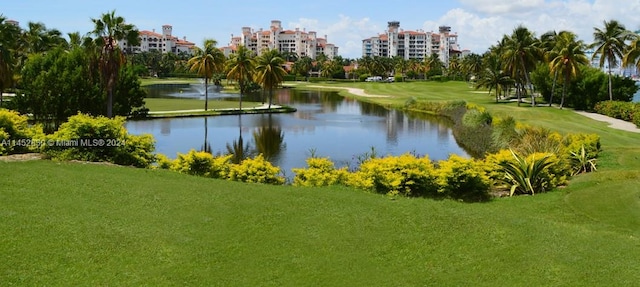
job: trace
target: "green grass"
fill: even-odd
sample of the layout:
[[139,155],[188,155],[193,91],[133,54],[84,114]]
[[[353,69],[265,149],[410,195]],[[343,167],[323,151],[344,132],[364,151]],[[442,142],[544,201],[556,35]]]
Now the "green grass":
[[142,78],[140,79],[141,83],[141,86],[145,86],[157,84],[193,84],[200,83],[201,79],[197,78]]
[[[195,99],[165,98],[145,98],[145,105],[151,112],[181,110],[189,110],[202,109],[204,112],[204,100]],[[213,110],[218,109],[239,108],[239,101],[209,100],[208,108]],[[243,108],[251,108],[263,105],[259,102],[252,102],[242,101]]]
[[629,286],[640,281],[640,268],[636,263],[640,256],[638,223],[629,220],[621,225],[600,220],[611,215],[629,216],[618,210],[598,210],[599,217],[586,216],[566,202],[566,198],[583,191],[570,186],[566,190],[533,196],[493,200],[488,203],[468,204],[447,200],[389,198],[344,188],[301,188],[245,184],[194,177],[168,172],[89,164],[35,161],[29,162],[0,163],[5,182],[0,195],[0,228],[4,231],[0,241],[0,280],[7,285],[47,285],[52,286],[101,285],[298,286],[462,286],[532,286],[553,285],[590,286],[594,285]]
[[604,151],[598,161],[598,172],[576,176],[567,187],[539,195],[497,199],[484,203],[471,204],[445,200],[399,198],[392,200],[387,197],[341,187],[321,188],[302,188],[245,184],[194,177],[160,170],[146,170],[100,165],[43,161],[0,163],[2,178],[0,193],[0,281],[4,285],[46,285],[53,286],[98,285],[311,286],[632,286],[640,280],[640,135],[616,130],[567,110],[493,102],[491,95],[475,93],[464,83],[361,83],[349,85],[364,88],[368,93],[393,95],[389,98],[361,98],[391,106],[400,106],[411,97],[429,100],[464,100],[485,106],[493,114],[513,115],[517,120],[561,131],[597,133],[601,136]]

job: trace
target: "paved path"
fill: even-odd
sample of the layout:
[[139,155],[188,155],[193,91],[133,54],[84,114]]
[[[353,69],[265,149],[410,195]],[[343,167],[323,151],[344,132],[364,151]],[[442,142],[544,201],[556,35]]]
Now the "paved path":
[[595,113],[591,113],[582,111],[574,111],[577,113],[584,116],[595,120],[604,122],[609,123],[609,127],[616,129],[627,131],[629,132],[640,133],[640,129],[633,123]]
[[385,95],[379,95],[367,94],[363,89],[346,87],[339,87],[319,86],[308,86],[308,87],[312,88],[316,88],[335,89],[346,89],[348,92],[357,96],[366,97],[389,97],[391,96]]

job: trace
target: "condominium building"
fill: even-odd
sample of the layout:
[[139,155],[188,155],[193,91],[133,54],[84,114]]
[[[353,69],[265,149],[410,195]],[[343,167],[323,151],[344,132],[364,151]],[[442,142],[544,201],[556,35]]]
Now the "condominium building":
[[448,67],[450,57],[455,54],[462,54],[464,51],[459,48],[458,41],[458,35],[455,33],[451,33],[451,27],[447,26],[439,26],[439,33],[430,32],[426,32],[422,30],[412,31],[405,31],[400,28],[400,22],[396,21],[388,22],[388,29],[383,33],[362,41],[362,55],[372,57],[376,56],[389,57],[399,56],[405,59],[416,59],[423,60],[431,55],[435,53],[439,55],[439,59]]
[[136,46],[128,46],[127,40],[118,42],[121,49],[135,53],[154,51],[159,51],[162,53],[172,53],[176,54],[183,53],[192,54],[195,44],[186,40],[186,36],[181,39],[172,35],[172,25],[162,25],[162,34],[156,32],[154,28],[152,31],[144,30],[139,32],[139,36],[140,45]]
[[226,56],[234,53],[238,46],[242,45],[253,51],[256,55],[260,55],[265,50],[277,49],[281,52],[286,52],[293,53],[300,57],[306,56],[315,59],[318,55],[323,54],[332,59],[338,55],[338,47],[328,42],[326,35],[322,38],[317,37],[317,33],[313,31],[308,32],[304,29],[286,30],[282,28],[281,21],[274,19],[271,23],[270,29],[266,30],[260,29],[256,32],[249,27],[243,27],[240,36],[231,35],[231,41],[227,47],[223,47],[222,49]]

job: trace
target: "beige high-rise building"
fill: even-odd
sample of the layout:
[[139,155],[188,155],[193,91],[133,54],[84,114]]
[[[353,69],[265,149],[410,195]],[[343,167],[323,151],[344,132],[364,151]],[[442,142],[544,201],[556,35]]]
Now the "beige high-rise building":
[[318,55],[323,54],[332,59],[338,55],[338,47],[333,44],[328,42],[326,35],[322,38],[317,37],[317,33],[313,31],[308,32],[304,29],[286,30],[282,28],[281,20],[272,20],[270,28],[267,30],[260,29],[256,32],[249,27],[243,27],[240,36],[231,35],[231,41],[228,46],[222,48],[226,56],[234,53],[238,46],[242,45],[248,48],[258,56],[265,50],[277,49],[281,52],[288,52],[293,53],[300,57],[306,56],[315,59]]
[[388,29],[383,33],[373,37],[362,40],[362,55],[372,57],[376,56],[389,57],[399,56],[405,59],[416,59],[423,60],[432,54],[436,53],[444,64],[448,66],[450,57],[456,54],[460,55],[467,51],[461,50],[458,44],[458,35],[455,33],[451,33],[451,27],[447,26],[439,26],[439,33],[430,32],[426,32],[422,30],[410,31],[405,31],[400,28],[400,22],[396,21],[388,22]]
[[156,32],[154,28],[152,31],[144,30],[139,32],[140,46],[133,46],[129,47],[127,41],[120,41],[118,44],[122,50],[129,50],[135,53],[154,51],[159,51],[162,53],[175,53],[173,54],[186,53],[191,56],[195,45],[196,44],[186,40],[186,37],[180,38],[172,35],[172,25],[162,25],[162,34]]

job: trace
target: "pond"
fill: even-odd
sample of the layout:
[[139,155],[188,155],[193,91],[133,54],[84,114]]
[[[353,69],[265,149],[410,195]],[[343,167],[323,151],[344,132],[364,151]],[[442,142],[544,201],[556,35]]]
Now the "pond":
[[312,155],[331,158],[337,167],[348,166],[352,168],[356,167],[359,161],[368,154],[374,153],[380,156],[410,153],[420,156],[427,155],[434,160],[446,159],[451,153],[467,157],[468,155],[456,142],[446,119],[419,114],[409,114],[396,110],[389,110],[380,106],[339,96],[336,92],[289,89],[280,89],[274,96],[274,103],[296,107],[297,112],[286,114],[268,114],[156,119],[126,122],[126,128],[133,134],[151,133],[156,140],[156,151],[174,159],[177,153],[187,153],[190,149],[207,150],[214,154],[233,154],[238,157],[255,155],[261,153],[275,165],[280,167],[288,178],[293,175],[292,168],[306,167],[305,160]]

